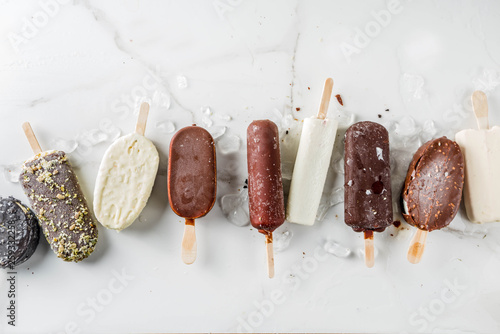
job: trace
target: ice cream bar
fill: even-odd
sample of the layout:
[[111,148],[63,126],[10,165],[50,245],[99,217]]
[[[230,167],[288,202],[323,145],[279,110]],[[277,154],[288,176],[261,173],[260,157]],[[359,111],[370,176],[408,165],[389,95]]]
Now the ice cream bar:
[[403,216],[408,223],[424,231],[431,231],[443,228],[451,222],[458,211],[461,201],[464,178],[464,161],[459,145],[446,137],[430,140],[417,150],[410,164],[402,193],[403,209]]
[[[335,120],[326,119],[326,110],[321,110],[321,106],[318,117],[306,118],[304,122],[294,167],[288,198],[286,214],[286,219],[290,222],[306,225],[313,225],[315,221],[329,167],[338,124]],[[327,79],[323,96],[327,103],[324,107],[327,108],[331,94],[331,90],[333,83],[332,79]]]
[[500,179],[499,175],[500,169],[500,127],[494,126],[493,128],[476,130],[470,129],[461,131],[457,133],[455,139],[461,148],[465,158],[465,177],[464,198],[467,215],[472,222],[481,223],[500,221],[500,196],[497,195],[500,188]]
[[275,229],[282,225],[285,219],[284,198],[281,171],[281,165],[278,128],[275,123],[269,120],[257,120],[250,124],[247,131],[248,184],[250,220],[253,227],[262,233],[270,237]]
[[355,232],[374,231],[381,232],[393,223],[390,168],[389,138],[387,130],[381,125],[373,122],[366,121],[354,124],[347,131],[345,137],[345,196],[344,200],[345,210],[345,221]]
[[202,217],[208,213],[212,208],[215,202],[216,194],[216,159],[214,142],[212,137],[209,132],[200,127],[194,126],[189,126],[178,131],[172,139],[170,146],[168,178],[168,191],[170,204],[175,213],[180,216],[186,218],[194,219]]
[[132,133],[117,139],[106,151],[100,166],[94,191],[94,210],[98,221],[107,228],[121,230],[129,226],[134,222],[146,205],[154,184],[159,164],[159,155],[153,143],[141,134]]
[[193,263],[196,258],[197,247],[194,226],[194,220],[204,216],[212,209],[216,198],[216,155],[214,141],[209,132],[198,126],[189,126],[178,131],[171,140],[169,156],[168,183],[168,194],[171,207],[176,214],[186,219],[185,224],[185,229],[182,246],[182,259],[187,264]]
[[0,198],[0,268],[7,268],[11,269],[29,259],[35,251],[39,242],[40,229],[35,214],[29,208],[25,206],[18,200],[12,197],[7,198]]
[[37,215],[44,234],[54,252],[63,260],[78,262],[89,256],[93,251],[97,242],[98,232],[84,196],[81,190],[76,176],[68,161],[66,154],[61,151],[46,151],[38,154],[24,163],[20,179],[24,191],[30,200],[33,209]]

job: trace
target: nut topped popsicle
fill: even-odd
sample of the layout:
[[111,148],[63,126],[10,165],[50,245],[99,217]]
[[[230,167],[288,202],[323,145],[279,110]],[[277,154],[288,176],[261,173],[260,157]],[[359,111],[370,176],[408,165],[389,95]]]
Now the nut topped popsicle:
[[90,212],[85,198],[82,192],[76,176],[65,153],[61,151],[42,151],[38,143],[29,123],[24,123],[23,128],[33,150],[36,155],[25,162],[20,177],[20,182],[26,195],[29,199],[33,209],[38,218],[42,231],[54,252],[65,261],[79,262],[89,256],[93,251],[97,242],[98,233],[96,225]]
[[247,149],[249,206],[250,220],[253,227],[266,236],[266,241],[268,264],[268,274],[270,278],[274,277],[274,262],[272,240],[272,234],[274,230],[284,223],[285,219],[284,197],[281,170],[281,163],[279,143],[279,135],[277,125],[269,120],[256,120],[251,123],[247,130]]
[[412,263],[418,263],[423,255],[427,233],[447,226],[457,214],[461,201],[464,178],[464,160],[460,148],[457,143],[443,137],[427,142],[417,150],[409,166],[402,194],[403,216],[408,223],[418,228],[417,232],[412,240],[408,253],[408,260]]
[[204,216],[211,210],[215,202],[217,185],[216,178],[216,154],[214,141],[209,132],[200,127],[193,125],[179,130],[172,139],[170,144],[168,178],[168,195],[171,208],[178,216],[185,218],[185,227],[182,245],[182,260],[187,264],[191,264],[195,261],[197,254],[197,244],[195,232],[195,220]]
[[344,204],[346,224],[357,232],[364,232],[365,240],[365,262],[368,267],[373,267],[374,260],[373,232],[382,232],[393,223],[392,195],[391,188],[389,138],[388,132],[381,124],[366,121],[357,123],[349,127],[345,135],[345,195]]

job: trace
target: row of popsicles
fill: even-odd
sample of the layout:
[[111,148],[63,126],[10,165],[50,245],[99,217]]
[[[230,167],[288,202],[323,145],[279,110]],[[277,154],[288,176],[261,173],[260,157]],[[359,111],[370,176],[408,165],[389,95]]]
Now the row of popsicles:
[[[480,222],[500,220],[500,206],[493,194],[495,185],[493,170],[500,165],[499,127],[487,131],[487,105],[485,95],[475,91],[473,102],[480,130],[466,130],[456,134],[458,144],[444,137],[427,142],[417,151],[409,168],[402,196],[405,220],[418,228],[408,255],[409,261],[417,263],[422,255],[427,232],[447,226],[457,213],[461,200],[464,181],[464,152],[466,169],[465,199],[467,212],[471,221]],[[253,226],[266,236],[269,277],[273,276],[272,232],[285,221],[308,225],[314,224],[329,165],[337,130],[337,122],[326,117],[334,80],[327,78],[317,117],[305,119],[295,164],[285,216],[285,207],[282,183],[278,128],[269,120],[254,121],[248,128],[247,141],[250,219]],[[23,126],[35,156],[24,163],[20,181],[35,213],[13,198],[1,200],[0,211],[3,220],[0,224],[0,235],[17,222],[15,255],[8,251],[6,243],[0,242],[0,266],[5,267],[23,263],[36,249],[38,224],[32,224],[35,215],[47,240],[58,257],[66,261],[81,261],[94,250],[97,240],[97,229],[73,171],[63,151],[42,151],[28,123]],[[390,174],[389,139],[387,131],[382,125],[371,122],[359,122],[348,128],[345,138],[345,222],[357,232],[365,232],[366,264],[373,267],[373,232],[381,232],[393,222]],[[144,136],[149,106],[142,104],[135,132],[117,139],[106,151],[99,169],[94,194],[94,209],[97,220],[107,228],[121,230],[131,225],[146,205],[158,170],[159,158],[155,146]],[[169,153],[168,194],[171,207],[176,214],[186,219],[182,248],[182,258],[185,263],[193,263],[196,257],[195,219],[202,217],[210,211],[216,200],[216,159],[214,142],[208,131],[196,126],[180,129],[172,139]]]

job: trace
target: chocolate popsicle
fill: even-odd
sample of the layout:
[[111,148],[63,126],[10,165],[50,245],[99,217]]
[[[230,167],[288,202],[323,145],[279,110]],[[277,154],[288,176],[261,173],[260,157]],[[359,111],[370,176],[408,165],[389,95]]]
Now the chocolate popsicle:
[[54,252],[65,261],[71,261],[78,262],[88,257],[94,250],[98,236],[97,228],[89,209],[85,197],[82,192],[76,176],[64,152],[60,151],[47,151],[43,152],[29,123],[25,122],[22,127],[35,156],[25,162],[20,177],[20,182],[26,195],[30,200],[31,205],[38,218],[42,231]]
[[414,155],[408,170],[402,194],[403,216],[408,223],[418,228],[417,232],[410,246],[407,259],[412,263],[418,263],[423,254],[427,232],[443,228],[451,222],[457,213],[461,202],[464,179],[464,159],[460,148],[457,143],[444,137],[427,142],[421,146]]
[[29,208],[25,206],[18,200],[12,197],[4,198],[0,198],[0,268],[9,268],[10,270],[29,259],[35,251],[39,242],[40,230],[36,216]]
[[271,279],[274,275],[274,263],[272,243],[272,232],[277,228],[284,223],[285,218],[284,199],[281,170],[281,165],[278,128],[275,123],[269,120],[258,120],[251,123],[247,130],[248,187],[250,220],[253,227],[266,236],[267,251],[268,257],[268,274]]
[[182,259],[187,264],[192,264],[196,258],[197,248],[194,224],[195,219],[205,216],[213,207],[216,197],[216,157],[214,141],[209,132],[202,128],[194,125],[179,130],[174,136],[171,141],[169,154],[168,187],[169,202],[174,212],[185,219],[185,230],[182,245]]
[[393,223],[392,197],[391,192],[390,162],[389,139],[388,132],[381,124],[366,121],[354,124],[347,131],[345,137],[345,196],[344,200],[345,214],[345,223],[357,232],[365,232],[365,259],[368,267],[372,267],[374,263],[373,244],[373,231],[382,232]]

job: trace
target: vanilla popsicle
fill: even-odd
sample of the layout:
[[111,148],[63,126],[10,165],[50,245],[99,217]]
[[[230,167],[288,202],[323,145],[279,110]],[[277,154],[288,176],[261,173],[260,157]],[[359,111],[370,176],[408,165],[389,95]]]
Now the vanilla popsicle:
[[474,129],[463,130],[456,134],[456,140],[460,147],[465,157],[465,182],[464,197],[467,215],[471,222],[480,223],[500,221],[500,198],[498,195],[498,189],[500,189],[500,178],[498,175],[500,168],[500,127],[496,126],[490,129],[472,130]]
[[[121,230],[131,225],[137,218],[145,206],[152,190],[159,165],[159,155],[153,143],[142,134],[136,132],[117,139],[106,151],[99,169],[94,192],[94,208],[96,217],[101,224],[110,229]],[[144,119],[144,127],[147,116],[147,110]]]
[[468,217],[472,222],[481,223],[500,221],[500,198],[498,195],[498,189],[500,189],[500,178],[498,175],[500,168],[500,127],[496,126],[490,129],[488,123],[488,107],[486,95],[481,91],[475,91],[472,96],[472,103],[479,130],[470,129],[464,130],[457,133],[455,138],[461,149],[465,159],[465,174],[464,197],[466,210]]
[[288,199],[286,217],[287,221],[305,225],[313,225],[315,221],[325,182],[335,140],[338,123],[337,121],[325,118],[333,82],[331,78],[326,80],[319,116],[305,119],[295,162],[291,184]]

